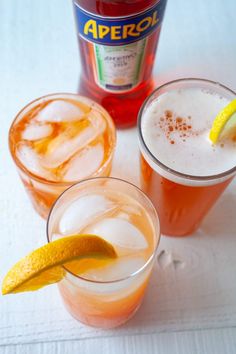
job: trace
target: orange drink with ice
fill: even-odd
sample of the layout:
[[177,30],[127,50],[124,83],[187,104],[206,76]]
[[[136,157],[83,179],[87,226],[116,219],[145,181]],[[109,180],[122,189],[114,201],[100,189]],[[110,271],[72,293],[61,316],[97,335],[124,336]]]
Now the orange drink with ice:
[[94,234],[113,245],[117,255],[116,259],[107,260],[87,258],[81,261],[65,265],[66,275],[59,284],[59,289],[67,309],[75,318],[88,325],[103,328],[115,327],[127,321],[137,310],[141,303],[155,259],[156,252],[160,237],[159,222],[155,209],[147,197],[137,187],[124,181],[112,178],[96,178],[80,182],[70,188],[62,194],[54,205],[49,216],[47,229],[49,242],[73,234]]
[[12,125],[9,132],[9,145],[12,156],[18,168],[20,176],[36,210],[41,216],[46,217],[52,204],[61,193],[72,184],[82,179],[94,176],[109,176],[116,138],[114,124],[106,110],[88,98],[72,94],[55,94],[43,97],[32,102],[19,112]]

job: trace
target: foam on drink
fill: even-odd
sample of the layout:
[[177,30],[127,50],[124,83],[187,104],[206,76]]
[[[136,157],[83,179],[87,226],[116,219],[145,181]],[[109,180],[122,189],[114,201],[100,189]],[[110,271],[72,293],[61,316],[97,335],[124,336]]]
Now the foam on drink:
[[[150,152],[163,164],[167,167],[181,173],[193,176],[209,176],[219,174],[232,169],[236,164],[236,141],[232,140],[226,140],[215,146],[212,145],[208,138],[209,133],[214,119],[221,109],[229,103],[229,99],[209,90],[197,88],[184,88],[170,91],[159,96],[149,105],[143,113],[142,122],[141,126],[143,138]],[[163,170],[154,164],[148,159],[151,166],[159,173],[163,175]],[[176,177],[168,175],[168,178],[174,180]]]

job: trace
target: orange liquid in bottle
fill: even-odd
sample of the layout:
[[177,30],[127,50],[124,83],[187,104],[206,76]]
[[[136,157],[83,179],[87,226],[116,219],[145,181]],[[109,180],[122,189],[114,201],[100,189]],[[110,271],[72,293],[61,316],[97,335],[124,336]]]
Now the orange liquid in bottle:
[[[153,89],[154,85],[152,75],[152,71],[161,28],[161,24],[164,14],[166,0],[113,0],[109,1],[103,0],[75,0],[75,14],[78,30],[78,39],[80,55],[82,67],[79,85],[79,92],[93,99],[107,109],[118,127],[123,128],[136,124],[137,115],[143,102]],[[87,12],[87,16],[86,20],[90,18],[95,19],[97,26],[103,19],[102,25],[108,28],[112,25],[111,20],[116,21],[114,29],[105,29],[108,33],[99,38],[99,27],[90,27],[89,30],[94,36],[87,36],[85,26],[80,26],[81,18],[81,13]],[[103,80],[98,80],[102,69],[103,73]],[[127,24],[134,27],[125,27]],[[151,9],[152,11],[145,13]]]

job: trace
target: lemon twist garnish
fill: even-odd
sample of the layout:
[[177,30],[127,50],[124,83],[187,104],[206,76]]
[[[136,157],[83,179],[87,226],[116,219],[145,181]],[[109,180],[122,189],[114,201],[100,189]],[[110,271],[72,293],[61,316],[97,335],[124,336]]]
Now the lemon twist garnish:
[[227,106],[222,109],[216,117],[212,125],[212,127],[209,134],[209,138],[213,144],[216,144],[220,138],[223,134],[222,134],[224,130],[230,131],[231,129],[236,127],[236,114],[235,116],[236,110],[236,99],[232,100]]
[[[117,255],[113,247],[113,246],[98,236],[92,235],[74,235],[56,240],[47,244],[42,247],[35,250],[19,261],[11,268],[3,280],[2,289],[2,295],[13,293],[36,290],[47,285],[60,281],[65,276],[65,269],[61,266],[65,264],[69,265],[84,258],[107,259],[117,258]],[[79,272],[79,265],[77,268]]]

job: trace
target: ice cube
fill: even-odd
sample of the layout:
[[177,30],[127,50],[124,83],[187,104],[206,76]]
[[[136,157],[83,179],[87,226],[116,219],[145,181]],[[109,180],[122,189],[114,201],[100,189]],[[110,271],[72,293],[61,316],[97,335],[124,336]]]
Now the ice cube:
[[[72,121],[79,120],[84,117],[84,116],[86,112],[78,107],[78,106],[67,101],[61,100],[55,100],[47,105],[45,108],[40,111],[36,118],[37,121],[42,122],[57,122]],[[90,110],[89,106],[88,108],[88,112]]]
[[49,143],[48,150],[43,162],[45,167],[50,168],[55,168],[66,162],[68,160],[77,152],[82,149],[87,145],[88,145],[98,136],[99,132],[97,132],[95,128],[91,125],[81,131],[73,138],[69,138],[66,132],[58,136]]
[[37,155],[31,147],[27,145],[21,144],[21,145],[17,147],[16,153],[17,157],[26,168],[28,170],[34,174],[40,177],[42,177],[48,180],[55,180],[55,176],[49,171],[43,168],[40,157]]
[[87,270],[85,273],[81,274],[88,279],[98,281],[112,281],[125,278],[126,277],[137,271],[144,266],[145,262],[144,258],[140,256],[127,256],[125,257],[120,257],[115,260],[112,260],[112,262],[108,262],[106,265],[92,269]]
[[48,136],[52,133],[52,126],[48,124],[41,125],[35,124],[30,124],[32,125],[28,125],[22,134],[22,139],[26,140],[33,141],[37,140],[42,139]]
[[86,232],[98,235],[115,246],[124,248],[128,248],[137,250],[141,250],[147,248],[148,244],[144,236],[141,231],[128,221],[120,218],[106,218],[86,229]]
[[104,156],[104,148],[102,144],[99,144],[87,147],[84,149],[67,163],[65,168],[66,172],[64,174],[63,181],[74,181],[78,180],[83,179],[90,176],[96,172],[102,164]]
[[91,195],[87,195],[80,198],[71,203],[67,209],[64,212],[60,220],[59,225],[59,231],[64,235],[70,235],[78,232],[90,222],[90,220],[97,216],[106,212],[114,207],[113,203],[105,197],[95,194]]

